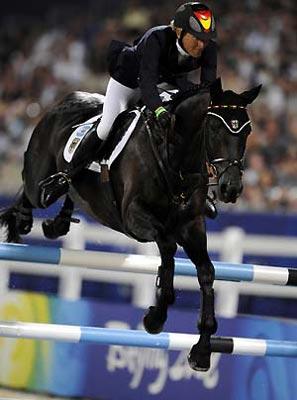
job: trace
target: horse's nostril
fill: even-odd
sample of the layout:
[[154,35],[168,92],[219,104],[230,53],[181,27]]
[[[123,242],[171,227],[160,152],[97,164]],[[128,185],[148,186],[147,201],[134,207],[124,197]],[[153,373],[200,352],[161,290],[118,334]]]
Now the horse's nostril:
[[230,182],[228,183],[222,183],[220,187],[220,190],[223,201],[235,203],[238,197],[239,197],[242,190],[242,185],[238,186],[233,184]]

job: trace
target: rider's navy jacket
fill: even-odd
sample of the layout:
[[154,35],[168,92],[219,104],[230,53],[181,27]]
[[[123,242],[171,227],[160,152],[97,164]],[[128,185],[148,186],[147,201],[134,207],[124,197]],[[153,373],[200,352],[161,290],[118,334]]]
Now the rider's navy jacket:
[[149,30],[141,37],[135,41],[133,47],[117,41],[112,41],[109,51],[108,59],[110,76],[127,87],[134,88],[140,87],[143,101],[149,108],[153,111],[163,104],[158,93],[157,84],[163,82],[174,84],[183,89],[188,87],[193,84],[187,80],[187,73],[201,67],[200,83],[209,83],[216,79],[217,67],[217,46],[215,42],[211,40],[203,51],[201,57],[195,58],[188,56],[181,56],[177,48],[176,42],[177,38],[175,33],[170,26],[159,26]]

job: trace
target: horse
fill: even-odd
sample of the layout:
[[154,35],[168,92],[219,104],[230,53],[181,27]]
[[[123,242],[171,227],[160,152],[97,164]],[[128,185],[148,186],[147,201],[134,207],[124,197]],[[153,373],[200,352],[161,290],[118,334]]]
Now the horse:
[[[201,297],[200,317],[197,324],[200,335],[198,342],[191,347],[188,357],[190,367],[198,371],[207,371],[210,367],[211,346],[210,338],[217,330],[214,306],[214,267],[208,255],[205,222],[205,204],[208,188],[208,165],[212,166],[217,175],[218,197],[220,201],[235,203],[242,191],[243,158],[245,151],[247,138],[251,131],[251,124],[246,107],[258,96],[261,85],[238,94],[231,90],[223,91],[220,77],[208,89],[177,94],[167,105],[175,116],[175,125],[165,133],[149,110],[142,108],[135,129],[126,146],[111,167],[104,179],[99,179],[98,173],[86,168],[73,177],[70,190],[57,217],[43,224],[44,233],[49,239],[68,233],[74,202],[102,224],[142,242],[156,242],[160,253],[161,261],[157,276],[155,305],[150,307],[142,320],[147,333],[155,334],[161,332],[167,318],[168,306],[174,304],[175,296],[173,284],[174,272],[174,256],[179,244],[196,267]],[[72,92],[45,114],[35,128],[24,156],[23,187],[15,204],[2,212],[0,223],[7,228],[7,241],[17,241],[20,234],[28,234],[32,227],[32,209],[40,207],[39,182],[62,168],[66,162],[63,157],[63,150],[73,128],[97,114],[102,106],[102,96],[84,92]],[[124,112],[114,124],[115,132],[126,130],[131,121],[131,112]]]

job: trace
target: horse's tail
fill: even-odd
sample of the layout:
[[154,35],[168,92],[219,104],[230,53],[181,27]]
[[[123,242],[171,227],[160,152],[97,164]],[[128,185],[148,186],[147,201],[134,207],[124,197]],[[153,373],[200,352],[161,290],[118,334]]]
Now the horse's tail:
[[18,243],[21,242],[18,226],[17,220],[18,210],[18,206],[20,203],[23,193],[23,188],[21,188],[17,194],[15,198],[14,204],[11,206],[6,208],[0,209],[0,228],[5,228],[5,241],[8,242]]

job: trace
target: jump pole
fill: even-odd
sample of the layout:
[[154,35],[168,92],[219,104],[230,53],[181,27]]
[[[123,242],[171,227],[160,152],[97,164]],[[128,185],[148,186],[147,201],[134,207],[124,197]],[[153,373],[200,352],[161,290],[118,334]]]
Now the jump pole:
[[[138,273],[153,274],[157,274],[157,267],[160,262],[160,258],[156,256],[118,254],[101,252],[82,250],[72,250],[50,247],[1,243],[0,246],[0,260],[36,263],[58,266],[66,266],[117,271]],[[215,269],[215,279],[218,280],[241,282],[239,281],[269,284],[273,284],[283,286],[297,286],[297,268],[278,267],[219,262],[213,262]],[[186,259],[176,258],[175,275],[190,276],[196,276],[196,270],[191,262]]]
[[[184,334],[178,333],[162,333],[155,335],[151,335],[143,331],[137,330],[128,330],[78,326],[34,323],[10,322],[0,322],[0,337],[15,338],[61,341],[72,343],[89,343],[105,345],[115,345],[172,350],[189,350],[193,344],[198,341],[199,335]],[[287,341],[256,339],[245,338],[241,337],[211,337],[211,348],[212,352],[236,355],[257,356],[266,356],[297,357],[297,341]]]

